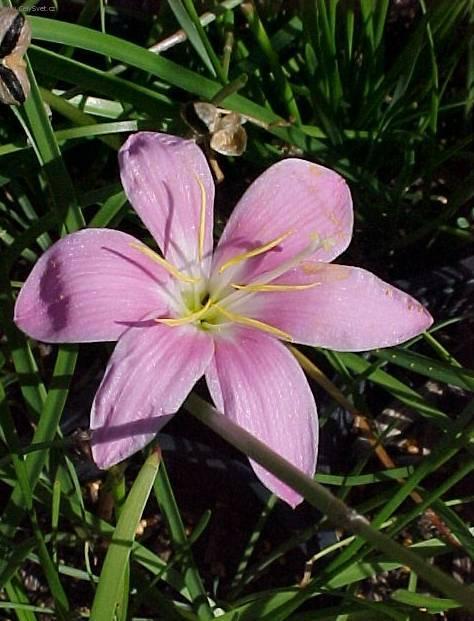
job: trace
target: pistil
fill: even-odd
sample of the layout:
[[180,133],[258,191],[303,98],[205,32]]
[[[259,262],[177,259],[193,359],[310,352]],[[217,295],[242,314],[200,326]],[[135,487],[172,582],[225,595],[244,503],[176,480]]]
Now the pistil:
[[283,262],[274,269],[264,273],[257,277],[255,281],[246,285],[240,285],[236,283],[230,285],[236,290],[223,299],[221,303],[225,301],[226,306],[240,302],[246,297],[254,294],[260,291],[271,291],[271,287],[275,286],[279,288],[273,290],[291,290],[286,287],[291,286],[294,291],[296,286],[301,290],[314,287],[319,285],[321,281],[316,281],[304,285],[272,285],[272,281],[281,276],[291,269],[298,266],[312,255],[321,247],[325,247],[331,240],[321,238],[317,233],[310,234],[310,243],[301,251],[292,257]]

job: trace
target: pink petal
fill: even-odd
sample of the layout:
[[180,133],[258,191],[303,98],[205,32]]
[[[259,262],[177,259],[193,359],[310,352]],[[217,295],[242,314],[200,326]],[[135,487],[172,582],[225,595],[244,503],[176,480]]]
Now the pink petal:
[[360,351],[399,344],[421,333],[432,324],[432,317],[414,298],[379,279],[374,274],[359,268],[313,262],[306,262],[278,278],[274,283],[298,285],[312,283],[320,283],[310,289],[284,292],[261,292],[253,295],[233,306],[233,310],[268,323],[290,334],[296,342],[342,351]]
[[280,245],[265,254],[247,261],[238,276],[247,283],[258,274],[270,270],[299,253],[317,236],[322,240],[322,246],[312,255],[314,259],[325,262],[330,261],[346,249],[351,239],[353,220],[351,193],[344,179],[332,170],[301,159],[286,159],[270,167],[248,189],[236,207],[227,224],[215,254],[213,268],[217,269],[232,257],[274,240],[287,232],[292,232]]
[[160,266],[130,245],[139,243],[134,237],[118,231],[103,229],[85,229],[61,239],[45,252],[36,264],[21,290],[16,303],[14,319],[18,327],[32,337],[46,342],[87,342],[116,340],[127,328],[130,322],[136,322],[152,312],[162,314],[168,309],[163,297],[163,284],[169,280],[169,276]]
[[[285,346],[275,339],[258,331],[238,328],[231,337],[216,338],[214,363],[209,367],[206,376],[208,386],[216,407],[235,422],[251,433],[308,475],[313,476],[315,469],[318,437],[317,428],[317,412],[313,396],[302,370]],[[302,501],[302,497],[258,465],[251,462],[256,474],[269,489],[293,507]]]
[[109,362],[106,372],[95,398],[91,412],[92,450],[94,460],[99,467],[105,469],[125,459],[146,445],[180,407],[195,383],[204,373],[213,355],[213,343],[209,335],[190,326],[170,327],[151,322],[149,326],[131,327],[120,339]]
[[205,258],[203,266],[204,274],[208,276],[213,243],[213,217],[214,183],[205,156],[195,142],[166,134],[147,132],[139,132],[129,137],[119,153],[122,183],[130,202],[159,245],[165,257],[181,270],[199,261],[199,238],[202,198],[202,189],[205,195],[205,230],[203,252]]

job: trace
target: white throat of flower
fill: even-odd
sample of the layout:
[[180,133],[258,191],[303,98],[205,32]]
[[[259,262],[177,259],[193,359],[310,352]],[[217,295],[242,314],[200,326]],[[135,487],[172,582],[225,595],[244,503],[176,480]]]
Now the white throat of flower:
[[245,299],[258,293],[299,291],[309,289],[319,285],[320,281],[303,284],[295,284],[273,283],[273,281],[312,256],[320,248],[328,249],[333,244],[332,240],[321,238],[316,232],[311,234],[305,248],[280,264],[274,269],[258,275],[253,282],[243,284],[233,281],[245,262],[257,256],[263,255],[276,248],[295,232],[288,230],[276,238],[248,251],[236,255],[225,261],[209,280],[203,276],[201,267],[204,257],[206,226],[206,190],[200,179],[195,175],[200,190],[201,202],[196,261],[195,265],[188,268],[189,273],[194,266],[199,268],[200,277],[179,270],[168,261],[143,244],[133,242],[131,246],[156,262],[171,275],[179,292],[178,299],[168,289],[167,296],[171,301],[172,317],[158,317],[154,321],[172,327],[181,326],[190,324],[207,331],[220,331],[230,324],[238,324],[254,328],[284,340],[291,341],[291,336],[276,327],[234,311],[235,307]]

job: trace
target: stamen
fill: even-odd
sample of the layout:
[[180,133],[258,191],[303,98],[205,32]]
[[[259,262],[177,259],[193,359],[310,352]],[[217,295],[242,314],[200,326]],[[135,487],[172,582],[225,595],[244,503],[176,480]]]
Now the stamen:
[[280,292],[291,291],[306,290],[322,284],[321,282],[313,282],[313,283],[297,285],[275,284],[249,284],[245,285],[231,284],[232,287],[238,290],[253,292]]
[[177,268],[160,256],[150,248],[143,244],[137,243],[130,243],[130,246],[139,251],[153,260],[163,267],[166,271],[176,278],[176,279],[186,283],[196,283],[200,281],[200,278],[195,278],[182,274]]
[[316,250],[322,246],[325,240],[320,237],[317,232],[310,234],[310,243],[301,251],[292,257],[283,262],[274,269],[261,275],[255,284],[267,284],[279,277],[292,268],[298,266],[303,261],[313,254]]
[[[281,276],[291,269],[299,265],[313,254],[324,242],[316,232],[309,235],[310,241],[308,245],[295,255],[282,262],[274,269],[260,275],[254,283],[251,283],[251,287],[259,286],[270,284],[277,278]],[[243,292],[235,291],[224,298],[226,306],[239,300],[244,296],[253,293],[252,289],[248,289],[244,286]],[[216,291],[212,292],[216,297]],[[232,285],[233,288],[239,288]]]
[[201,195],[200,221],[199,226],[198,251],[198,256],[200,261],[202,261],[204,253],[205,234],[206,230],[205,228],[206,222],[206,193],[205,188],[202,182],[198,176],[194,175],[199,186]]
[[227,309],[215,304],[213,308],[215,309],[231,321],[240,324],[255,328],[262,331],[282,339],[292,342],[292,338],[291,335],[275,327],[261,321],[232,312]]
[[197,311],[188,315],[178,318],[158,318],[154,320],[158,323],[161,323],[171,327],[175,327],[192,323],[198,320],[206,314],[213,302],[214,301],[210,298],[204,307]]
[[219,269],[219,273],[223,272],[230,267],[248,259],[257,256],[266,252],[276,247],[283,241],[293,234],[293,231],[289,231],[271,241],[263,245],[246,252],[237,255],[230,259],[222,265]]

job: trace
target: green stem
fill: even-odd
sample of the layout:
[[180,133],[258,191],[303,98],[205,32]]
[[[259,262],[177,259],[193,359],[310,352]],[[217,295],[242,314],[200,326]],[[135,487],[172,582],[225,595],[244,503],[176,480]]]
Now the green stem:
[[243,429],[221,414],[201,398],[191,393],[185,404],[186,409],[194,416],[215,432],[282,481],[299,493],[311,504],[327,515],[332,523],[361,537],[376,549],[383,552],[404,565],[407,565],[422,578],[446,595],[455,599],[470,611],[474,613],[474,598],[473,590],[464,586],[434,566],[428,564],[420,556],[397,543],[371,526],[364,517],[335,497],[327,490]]

